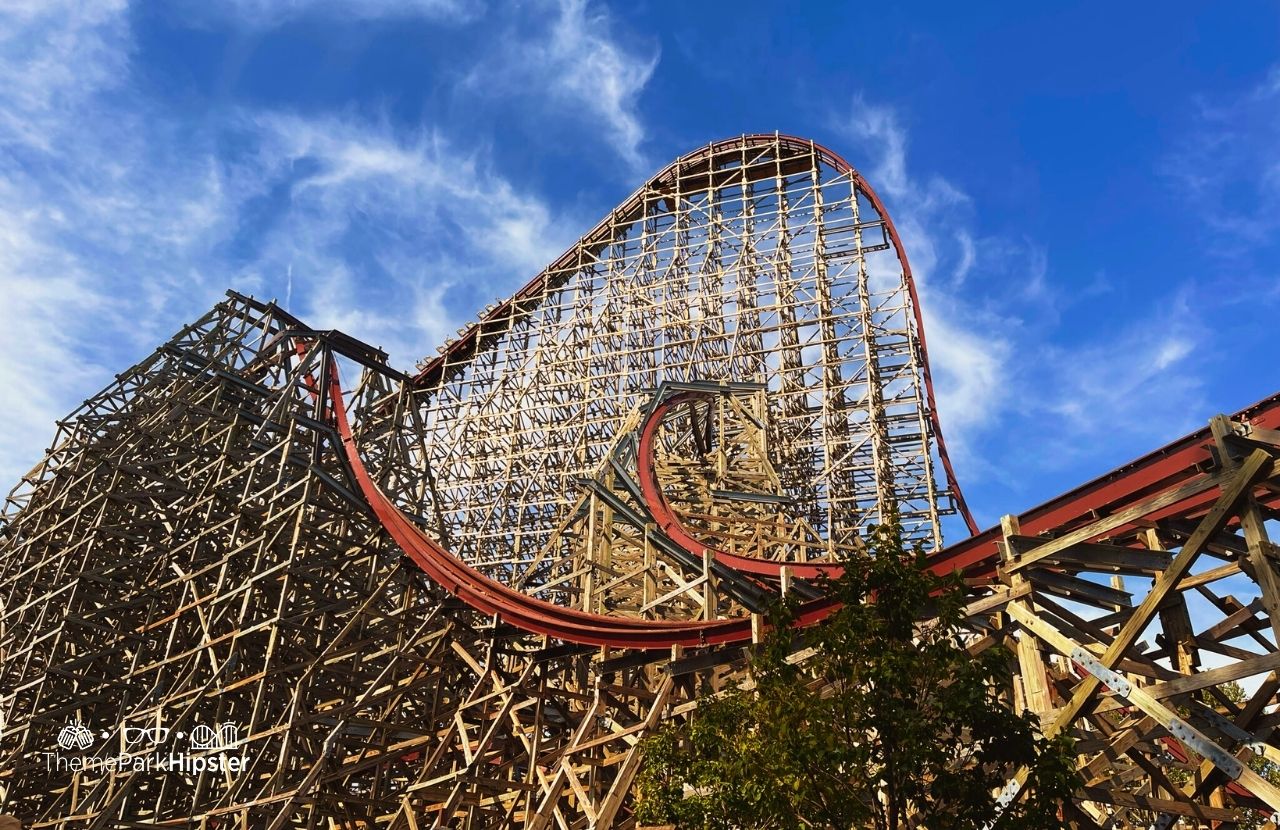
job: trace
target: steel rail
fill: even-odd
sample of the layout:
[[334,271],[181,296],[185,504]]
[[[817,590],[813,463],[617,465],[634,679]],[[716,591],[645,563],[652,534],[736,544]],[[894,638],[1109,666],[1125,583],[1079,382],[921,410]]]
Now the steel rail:
[[[1022,514],[1018,519],[1023,536],[1065,531],[1106,514],[1114,514],[1152,495],[1178,487],[1194,478],[1214,462],[1210,450],[1212,436],[1206,427],[1122,466],[1105,475]],[[654,466],[656,433],[665,415],[681,404],[712,393],[688,390],[671,396],[657,404],[640,427],[636,457],[637,475],[646,506],[662,533],[698,557],[709,551],[718,561],[750,574],[778,578],[784,566],[799,578],[836,577],[844,570],[840,563],[791,563],[751,558],[717,549],[695,538],[674,512],[663,491]],[[959,569],[972,579],[992,578],[999,559],[998,542],[1003,538],[998,525],[931,555],[930,570],[943,574]],[[1234,420],[1263,429],[1280,429],[1280,394],[1260,401],[1236,414]],[[1142,518],[1148,522],[1175,516],[1189,517],[1208,507],[1216,496],[1211,489],[1154,511]],[[1138,527],[1131,523],[1109,532],[1117,537]],[[1280,503],[1279,494],[1268,502]]]
[[[668,649],[676,645],[693,647],[741,642],[751,639],[754,622],[750,616],[709,621],[670,621],[612,617],[564,607],[532,596],[498,582],[473,569],[426,534],[397,507],[373,479],[362,461],[346,412],[336,366],[330,362],[329,396],[330,408],[344,454],[360,490],[380,524],[418,567],[440,586],[476,610],[527,631],[574,643],[642,650]],[[795,622],[799,625],[811,625],[826,617],[838,606],[832,600],[813,600],[800,608]]]
[[776,161],[782,168],[812,154],[842,175],[848,175],[856,190],[864,196],[880,216],[901,266],[916,328],[928,415],[949,489],[970,533],[977,534],[980,530],[965,500],[946,449],[933,386],[920,299],[906,251],[897,230],[881,198],[856,169],[835,152],[811,140],[775,133],[749,135],[715,142],[675,160],[652,177],[560,257],[509,298],[498,303],[469,326],[438,355],[425,363],[413,380],[415,387],[425,388],[446,380],[452,367],[458,367],[493,343],[515,318],[524,316],[536,309],[543,294],[567,282],[578,269],[581,249],[598,251],[613,241],[612,230],[643,215],[646,193],[663,192],[682,174],[706,175],[708,187],[715,186],[717,177],[725,182],[748,175],[739,167],[717,169],[712,164],[718,156],[736,149],[764,149],[776,146],[796,154]]
[[706,397],[714,393],[695,391],[684,391],[666,398],[654,406],[639,429],[639,437],[635,460],[638,478],[645,506],[662,532],[679,546],[699,557],[708,552],[718,561],[746,573],[775,578],[779,578],[783,567],[787,567],[794,576],[805,579],[813,579],[824,575],[833,577],[844,571],[841,563],[817,563],[783,562],[755,558],[732,553],[707,545],[693,536],[676,515],[663,491],[654,466],[657,431],[667,413],[681,404]]
[[[752,636],[752,620],[748,617],[706,621],[670,621],[612,617],[563,607],[531,596],[481,574],[433,540],[391,501],[365,468],[346,414],[336,368],[331,362],[329,390],[332,414],[345,456],[361,492],[380,523],[414,563],[444,589],[477,610],[527,631],[574,643],[644,650],[666,649],[674,645],[699,646],[743,642]],[[1063,530],[1121,510],[1155,494],[1176,488],[1201,475],[1214,462],[1209,447],[1213,438],[1206,427],[1022,514],[1019,522],[1024,535]],[[778,576],[784,563],[739,556],[707,546],[691,536],[671,510],[656,479],[653,466],[654,436],[665,413],[695,393],[678,393],[655,406],[643,425],[636,455],[641,488],[647,506],[668,538],[698,557],[707,551],[727,565],[755,575]],[[993,577],[1000,559],[997,544],[1001,536],[997,526],[932,555],[928,568],[938,574],[960,570],[972,580]],[[1280,429],[1280,394],[1238,412],[1234,420],[1265,429]],[[1213,501],[1212,490],[1166,507],[1144,519],[1193,514]],[[821,599],[802,604],[795,623],[802,626],[817,623],[838,607],[832,600]],[[836,576],[841,566],[824,563],[791,563],[796,577]],[[1138,525],[1111,530],[1116,536]],[[1266,503],[1280,504],[1280,493]]]
[[[1206,427],[1163,446],[1019,515],[1020,534],[1031,536],[1053,532],[1058,535],[1107,515],[1112,515],[1149,497],[1185,484],[1216,464],[1211,448],[1214,438]],[[943,549],[930,558],[933,569],[960,570],[968,576],[980,578],[994,575],[999,556],[997,544],[1003,537],[998,525]],[[1280,393],[1249,406],[1232,416],[1232,420],[1255,428],[1280,430]],[[1217,494],[1209,491],[1153,512],[1143,518],[1146,522],[1174,516],[1192,516],[1210,506]],[[1136,523],[1109,530],[1111,536],[1120,536],[1139,527]],[[1280,506],[1280,493],[1260,500],[1268,507]]]

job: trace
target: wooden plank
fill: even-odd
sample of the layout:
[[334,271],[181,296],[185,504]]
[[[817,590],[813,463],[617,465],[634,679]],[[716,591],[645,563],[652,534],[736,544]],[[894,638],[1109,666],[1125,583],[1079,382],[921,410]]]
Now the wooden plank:
[[1006,572],[1012,573],[1030,566],[1056,553],[1067,549],[1078,543],[1099,537],[1114,529],[1122,527],[1159,510],[1211,489],[1219,483],[1215,476],[1205,476],[1143,501],[1131,507],[1039,545],[1032,550],[1015,554],[1004,568]]
[[[1159,682],[1144,687],[1148,694],[1157,699],[1162,700],[1264,673],[1280,669],[1280,652],[1258,656],[1252,659],[1239,661],[1213,669],[1202,670],[1188,676]],[[1099,713],[1119,708],[1113,703],[1109,704],[1104,702],[1096,709]]]
[[1209,821],[1219,821],[1234,822],[1239,820],[1241,810],[1235,809],[1213,807],[1188,801],[1165,799],[1133,794],[1122,790],[1097,787],[1085,787],[1079,793],[1089,800],[1142,810],[1167,813]]
[[[1209,538],[1223,526],[1238,503],[1258,477],[1271,468],[1272,460],[1266,452],[1256,449],[1228,481],[1222,482],[1222,493],[1192,535],[1185,543],[1170,567],[1157,578],[1146,597],[1125,623],[1102,657],[1102,665],[1109,669],[1127,652],[1171,591],[1198,557]],[[1070,700],[1046,729],[1047,734],[1055,735],[1067,727],[1085,710],[1098,688],[1099,680],[1091,676],[1081,682]]]
[[[1161,571],[1168,567],[1174,555],[1166,550],[1154,550],[1095,542],[1076,542],[1069,547],[1054,552],[1040,560],[1048,564],[1063,565],[1075,569],[1146,575]],[[1024,554],[1033,551],[1046,542],[1044,538],[1029,536],[1012,536],[1007,541],[1017,553]]]
[[[1041,716],[1052,707],[1051,690],[1043,657],[1038,642],[1033,637],[1019,637],[1015,646],[1019,669],[1017,679],[1023,698],[1022,705],[1037,716]],[[1006,542],[1005,556],[1013,549],[1007,542],[1020,531],[1017,516],[1007,514],[1001,518],[1001,530]],[[1011,592],[1025,590],[1029,580],[1024,573],[1014,573],[1007,577]]]

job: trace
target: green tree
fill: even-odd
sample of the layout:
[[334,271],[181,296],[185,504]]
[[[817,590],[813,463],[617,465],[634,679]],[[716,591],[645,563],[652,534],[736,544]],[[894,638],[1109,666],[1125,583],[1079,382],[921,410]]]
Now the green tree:
[[[1069,739],[1046,740],[1031,715],[1012,712],[1003,698],[1010,674],[1009,651],[995,646],[970,655],[966,649],[973,637],[964,626],[965,588],[958,575],[940,577],[925,571],[923,551],[904,549],[897,524],[873,529],[865,552],[849,560],[843,576],[825,586],[843,605],[825,623],[803,632],[793,629],[794,605],[783,604],[770,614],[771,631],[755,650],[748,675],[755,683],[703,702],[685,722],[669,723],[644,742],[644,766],[637,781],[639,821],[690,828],[849,828],[959,830],[966,828],[1047,828],[1063,826],[1058,813],[1079,783]],[[1002,813],[996,795],[1023,764],[1031,768],[1026,794]]]

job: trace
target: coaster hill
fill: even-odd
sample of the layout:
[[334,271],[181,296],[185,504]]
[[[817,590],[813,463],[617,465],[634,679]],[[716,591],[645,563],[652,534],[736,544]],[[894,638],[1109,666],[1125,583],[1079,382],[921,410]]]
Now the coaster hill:
[[[411,373],[395,369],[382,351],[234,292],[60,422],[48,454],[8,495],[0,530],[0,810],[39,828],[632,828],[639,741],[661,721],[688,716],[701,696],[738,682],[767,603],[786,591],[801,597],[800,623],[817,624],[832,608],[816,585],[891,512],[940,573],[961,569],[971,586],[972,651],[1007,648],[1017,656],[1006,694],[1053,733],[1074,734],[1086,785],[1064,809],[1075,827],[1194,827],[1280,811],[1280,791],[1255,770],[1280,759],[1275,740],[1280,579],[1266,524],[1280,503],[1280,396],[1265,400],[984,532],[972,520],[948,459],[931,381],[921,308],[904,248],[884,205],[861,175],[831,151],[801,138],[759,134],[711,144],[666,166],[518,293],[489,307]],[[192,757],[235,756],[240,769],[153,769],[145,763],[212,725],[220,743]],[[949,513],[968,525],[970,537],[945,545],[940,524]],[[67,726],[89,746],[64,746]]]

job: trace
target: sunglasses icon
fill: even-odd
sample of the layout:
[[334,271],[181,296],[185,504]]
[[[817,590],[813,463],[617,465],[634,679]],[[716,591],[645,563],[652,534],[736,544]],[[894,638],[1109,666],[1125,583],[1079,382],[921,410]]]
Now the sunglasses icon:
[[123,730],[125,743],[131,745],[145,741],[150,744],[157,745],[167,742],[170,732],[168,727],[135,727],[125,726]]

